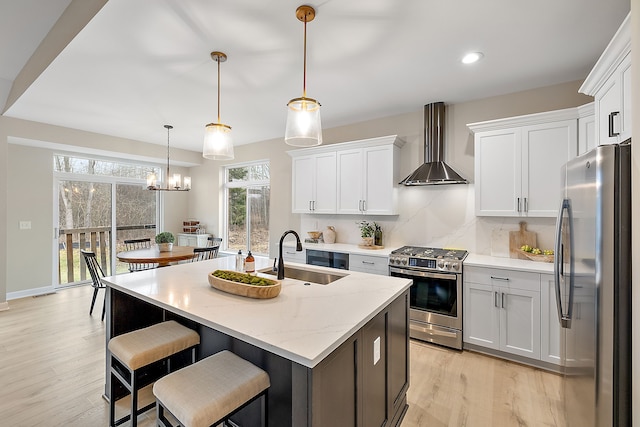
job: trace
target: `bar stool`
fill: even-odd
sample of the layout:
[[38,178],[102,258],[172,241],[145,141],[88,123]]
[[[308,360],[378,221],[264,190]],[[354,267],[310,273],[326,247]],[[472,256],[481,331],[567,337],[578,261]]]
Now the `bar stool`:
[[[117,426],[131,419],[131,427],[137,427],[137,415],[153,408],[154,402],[140,409],[137,408],[138,398],[138,390],[152,382],[146,378],[147,374],[144,369],[156,362],[166,364],[167,373],[171,372],[170,357],[186,350],[191,350],[191,364],[196,361],[196,346],[201,342],[198,333],[174,321],[167,321],[114,337],[109,341],[108,348],[111,354],[110,367],[111,380],[110,385],[110,427]],[[115,378],[131,393],[131,413],[119,420],[115,420]]]
[[263,396],[261,408],[261,425],[265,427],[267,418],[267,397],[270,380],[266,372],[229,351],[225,350],[165,376],[156,382],[153,387],[153,392],[156,398],[157,420],[159,426],[172,427],[165,414],[165,410],[172,415],[185,427],[205,427],[214,426],[229,419],[235,413],[253,401]]

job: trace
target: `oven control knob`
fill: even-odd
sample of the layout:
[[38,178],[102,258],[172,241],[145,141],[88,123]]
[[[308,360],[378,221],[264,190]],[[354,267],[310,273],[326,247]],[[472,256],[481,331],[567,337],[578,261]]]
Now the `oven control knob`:
[[444,264],[444,269],[445,269],[449,270],[450,268],[450,263],[447,261],[445,261]]
[[403,265],[406,265],[407,263],[407,259],[405,258],[404,257],[401,261]]
[[443,260],[441,259],[439,259],[437,264],[438,268],[442,269],[443,268],[445,267],[445,264]]
[[460,267],[458,262],[453,262],[451,266],[452,270],[457,270],[455,271],[459,270],[459,266]]

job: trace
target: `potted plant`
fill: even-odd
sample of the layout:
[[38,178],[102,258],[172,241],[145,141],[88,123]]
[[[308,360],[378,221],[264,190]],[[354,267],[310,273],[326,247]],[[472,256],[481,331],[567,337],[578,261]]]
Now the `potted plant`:
[[372,246],[374,241],[374,236],[377,223],[365,220],[362,220],[355,223],[358,225],[363,243],[361,243],[365,246]]
[[172,250],[172,247],[175,240],[174,235],[170,232],[161,232],[155,236],[155,241],[159,248],[159,252],[167,252]]

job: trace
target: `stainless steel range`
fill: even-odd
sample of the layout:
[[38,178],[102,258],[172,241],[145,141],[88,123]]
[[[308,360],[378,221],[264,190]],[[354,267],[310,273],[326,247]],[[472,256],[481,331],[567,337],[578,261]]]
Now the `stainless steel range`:
[[468,252],[464,250],[452,250],[446,249],[406,246],[390,252],[389,261],[389,271],[391,276],[413,279],[413,284],[410,289],[410,337],[462,350],[462,264]]

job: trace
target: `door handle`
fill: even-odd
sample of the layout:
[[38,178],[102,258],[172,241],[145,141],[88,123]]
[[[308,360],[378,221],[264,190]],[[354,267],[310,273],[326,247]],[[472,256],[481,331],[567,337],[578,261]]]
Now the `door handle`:
[[620,112],[618,111],[614,111],[609,114],[609,137],[615,137],[619,135],[621,133],[617,132],[614,132],[614,117],[620,114]]
[[[569,199],[563,199],[561,205],[558,216],[556,226],[556,233],[554,259],[554,277],[556,296],[556,302],[560,324],[564,328],[569,328],[572,316],[573,306],[574,280],[573,265],[574,261],[573,254],[573,234],[572,211]],[[561,276],[565,278],[564,269],[564,255],[565,243],[563,239],[562,227],[565,210],[567,213],[568,222],[569,250],[570,255],[569,264],[569,298],[565,313],[563,307],[560,285]]]
[[496,290],[494,293],[494,306],[497,308],[499,308],[498,301],[498,293]]
[[363,259],[362,264],[371,265],[376,265],[374,264],[376,263],[372,262],[365,261]]
[[505,293],[501,293],[501,308],[505,309]]
[[524,212],[528,212],[528,202],[526,196],[524,199]]
[[518,196],[517,201],[517,212],[521,212],[520,202],[520,198]]
[[362,203],[363,208],[362,211],[365,212],[366,210],[366,200],[363,200]]
[[494,280],[504,281],[508,281],[511,279],[507,278],[499,277],[495,276],[491,276],[491,279]]

